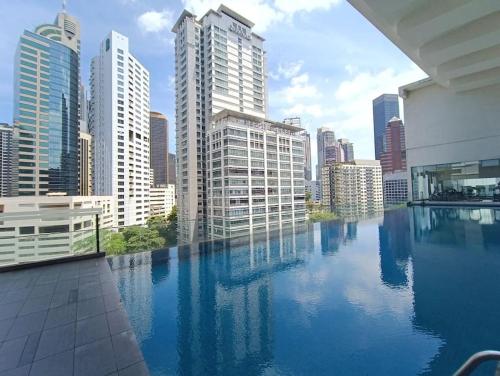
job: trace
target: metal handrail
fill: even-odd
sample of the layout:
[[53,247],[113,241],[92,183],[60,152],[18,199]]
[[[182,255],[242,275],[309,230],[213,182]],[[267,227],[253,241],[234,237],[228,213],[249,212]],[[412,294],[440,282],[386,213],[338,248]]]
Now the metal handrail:
[[454,376],[467,376],[471,374],[480,364],[486,361],[495,360],[500,361],[500,351],[487,350],[485,351],[478,352],[473,355],[454,373]]

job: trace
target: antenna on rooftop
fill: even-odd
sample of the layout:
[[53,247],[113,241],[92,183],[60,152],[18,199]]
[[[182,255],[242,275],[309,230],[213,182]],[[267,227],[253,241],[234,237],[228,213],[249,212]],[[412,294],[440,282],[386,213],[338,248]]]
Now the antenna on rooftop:
[[62,10],[65,14],[66,10],[67,0],[62,0]]

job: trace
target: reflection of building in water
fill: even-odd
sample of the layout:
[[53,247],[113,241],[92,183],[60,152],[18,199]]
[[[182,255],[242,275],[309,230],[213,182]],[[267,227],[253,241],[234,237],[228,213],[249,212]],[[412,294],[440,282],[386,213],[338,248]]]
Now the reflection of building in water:
[[168,263],[162,263],[162,266],[155,266],[153,274],[152,267],[155,252],[144,252],[139,253],[108,258],[108,262],[118,283],[118,287],[127,310],[128,315],[131,320],[135,318],[140,318],[140,323],[131,322],[136,336],[140,343],[151,335],[152,325],[151,319],[154,318],[153,311],[153,288],[156,279],[161,278],[160,274],[167,275],[169,271],[168,268]]
[[437,244],[447,244],[460,247],[470,244],[473,246],[479,242],[486,247],[495,247],[497,243],[495,236],[496,225],[500,222],[500,210],[488,208],[442,208],[414,207],[412,211],[412,219],[413,221],[412,232],[416,240]]
[[326,221],[320,223],[321,237],[321,251],[323,255],[334,254],[339,250],[341,244],[345,244],[356,239],[357,233],[357,222],[349,220],[351,221]]
[[272,303],[272,279],[274,273],[302,264],[302,257],[307,253],[308,232],[294,230],[280,230],[272,234],[258,234],[242,239],[217,241],[199,244],[195,251],[202,253],[202,257],[193,254],[193,246],[179,249],[178,304],[178,352],[179,358],[178,373],[185,375],[220,374],[223,370],[225,374],[260,374],[264,372],[266,365],[272,363],[273,353]]
[[414,327],[441,337],[444,344],[429,364],[427,374],[439,375],[452,374],[469,356],[480,350],[500,348],[500,337],[495,330],[498,326],[498,312],[500,312],[500,293],[498,287],[498,271],[500,267],[500,245],[497,240],[500,229],[500,218],[497,211],[490,209],[465,209],[419,208],[415,207],[410,212],[412,251],[414,304]]
[[406,210],[387,211],[384,215],[383,225],[379,226],[379,252],[380,256],[381,278],[383,282],[391,287],[399,287],[408,286],[408,266],[411,248],[410,237],[408,213]]

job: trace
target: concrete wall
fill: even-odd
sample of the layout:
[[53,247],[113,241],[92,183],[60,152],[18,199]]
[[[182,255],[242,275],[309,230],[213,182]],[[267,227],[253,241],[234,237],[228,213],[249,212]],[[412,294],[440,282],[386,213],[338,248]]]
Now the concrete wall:
[[[500,158],[500,86],[493,86],[472,91],[456,93],[452,90],[440,86],[434,83],[428,83],[419,88],[407,91],[404,100],[404,112],[405,116],[409,198],[412,198],[411,175],[411,167],[455,162],[470,161]],[[406,92],[404,87],[401,92]]]

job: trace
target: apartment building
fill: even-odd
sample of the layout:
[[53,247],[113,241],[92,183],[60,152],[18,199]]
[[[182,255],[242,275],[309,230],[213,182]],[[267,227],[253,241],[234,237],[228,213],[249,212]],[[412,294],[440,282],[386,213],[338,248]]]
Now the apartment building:
[[305,221],[304,146],[305,138],[303,129],[294,125],[266,120],[259,117],[225,109],[213,117],[207,136],[207,159],[208,171],[207,175],[208,199],[208,233],[210,237],[216,238],[233,237],[261,231],[268,231],[287,224],[301,223]]
[[144,225],[149,215],[150,163],[150,104],[149,73],[139,61],[130,53],[128,38],[113,31],[101,42],[99,55],[92,59],[90,83],[91,87],[91,109],[89,119],[89,127],[93,138],[95,155],[93,173],[93,184],[94,194],[112,196],[116,202],[114,213],[118,226]]
[[322,170],[322,179],[321,181],[323,194],[322,199],[322,205],[343,214],[361,214],[373,212],[377,212],[383,209],[382,169],[378,160],[355,160],[351,162],[334,163],[324,166]]
[[206,137],[214,115],[225,109],[236,111],[262,119],[266,118],[267,108],[266,59],[263,45],[264,39],[252,31],[254,23],[222,4],[217,10],[210,10],[199,19],[187,10],[183,11],[172,30],[175,34],[176,129],[177,195],[179,234],[182,240],[190,241],[205,234],[207,213],[207,182]]

